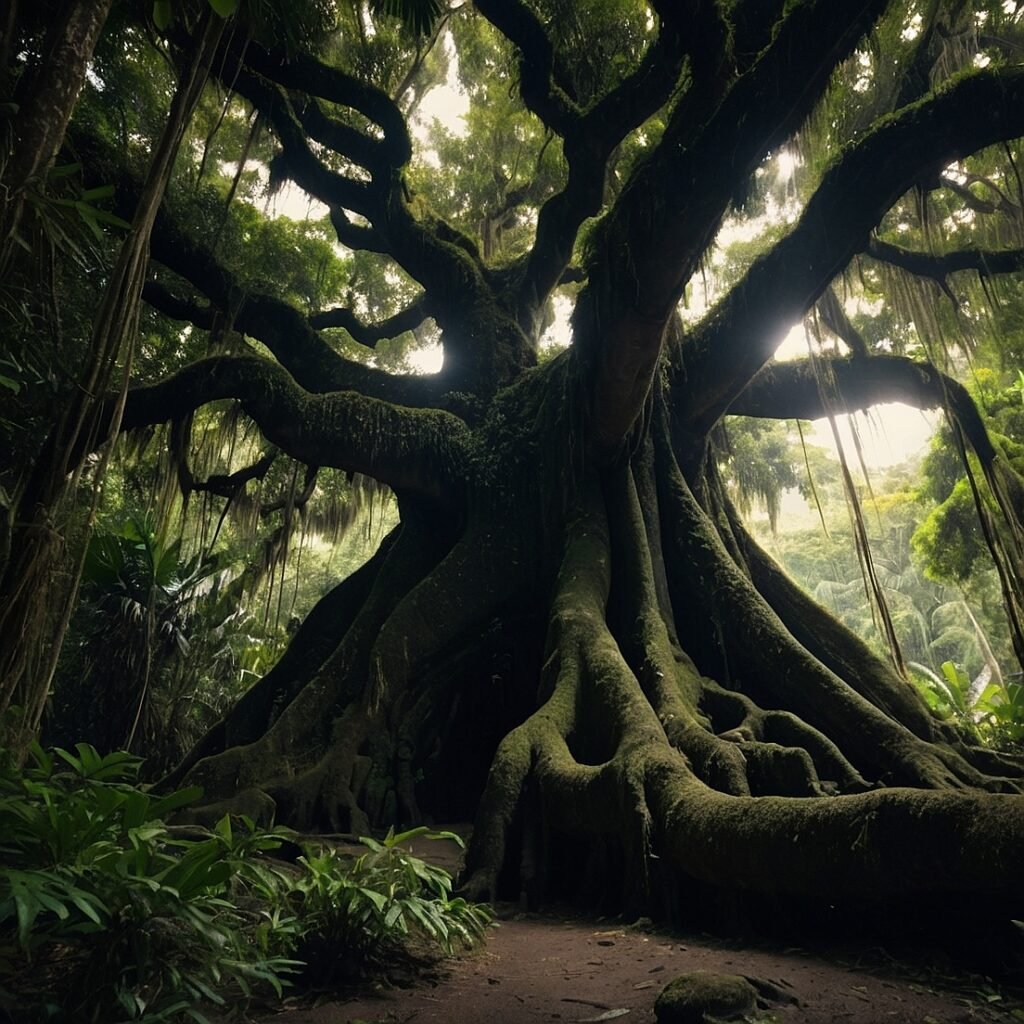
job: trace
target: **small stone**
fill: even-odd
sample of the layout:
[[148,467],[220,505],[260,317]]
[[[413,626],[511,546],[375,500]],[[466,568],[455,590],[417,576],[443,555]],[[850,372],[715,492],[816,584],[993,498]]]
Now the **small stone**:
[[658,1024],[705,1024],[706,1019],[735,1020],[753,1013],[757,1005],[757,991],[747,980],[737,975],[720,974],[698,971],[676,977],[662,991],[655,1002],[655,1014]]
[[597,945],[607,947],[615,945],[615,941],[611,939],[598,939]]

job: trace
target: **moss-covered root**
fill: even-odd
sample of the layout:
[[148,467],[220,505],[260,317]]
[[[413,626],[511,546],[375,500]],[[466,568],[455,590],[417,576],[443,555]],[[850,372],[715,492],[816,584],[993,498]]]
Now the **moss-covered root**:
[[[668,447],[659,444],[662,519],[666,526],[666,556],[672,569],[673,601],[681,636],[687,624],[692,634],[695,624],[678,621],[684,611],[697,621],[707,621],[706,630],[720,630],[720,654],[729,667],[730,683],[767,709],[789,711],[831,739],[860,774],[869,780],[934,789],[974,786],[1000,788],[1007,783],[985,779],[946,745],[926,742],[869,701],[817,659],[789,633],[779,618],[724,549],[714,527],[692,495]],[[712,594],[712,608],[696,607],[686,593]],[[743,623],[742,631],[731,627]]]
[[821,662],[873,705],[932,745],[937,757],[965,783],[981,790],[1020,792],[1019,780],[1024,771],[1015,758],[968,746],[942,726],[931,714],[913,686],[897,674],[893,667],[873,652],[863,640],[844,626],[798,587],[738,523],[733,523],[732,533],[741,539],[752,582],[795,639]]
[[618,645],[672,745],[686,755],[698,776],[716,789],[737,795],[749,794],[746,759],[735,745],[716,737],[699,708],[704,682],[692,661],[677,644],[666,618],[667,598],[658,594],[658,581],[664,574],[660,550],[660,534],[651,544],[652,528],[643,511],[636,482],[638,472],[643,480],[650,452],[638,457],[633,468],[622,466],[608,474],[604,482],[604,498],[607,505],[613,570],[612,594],[614,599],[609,616]]
[[661,853],[684,875],[718,886],[732,886],[768,894],[788,894],[834,899],[958,893],[1010,899],[1018,905],[1024,898],[1024,875],[1018,870],[1024,851],[1024,798],[1016,795],[888,789],[860,795],[811,799],[776,797],[737,798],[718,794],[665,769],[650,773],[647,794],[652,809],[663,824]]
[[709,680],[704,680],[701,706],[720,739],[735,743],[746,759],[752,792],[756,795],[817,795],[864,792],[872,788],[829,738],[789,712],[762,710],[743,694],[726,689]]
[[[330,747],[339,745],[335,721],[365,698],[370,678],[371,652],[387,620],[405,595],[431,571],[445,552],[448,543],[442,534],[410,515],[375,575],[369,593],[340,644],[264,733],[250,744],[232,747],[197,762],[185,778],[187,782],[201,785],[208,800],[224,800],[239,791],[254,788],[294,797],[293,816],[317,804],[312,795],[325,758],[331,760],[334,772],[340,769],[338,757],[347,758],[345,781],[355,769],[356,750],[345,741],[335,753]],[[317,823],[292,816],[288,822],[296,827],[310,827]]]
[[176,787],[198,761],[218,754],[233,746],[254,742],[283,711],[338,647],[362,606],[394,540],[399,527],[385,538],[375,555],[359,569],[339,583],[318,602],[307,616],[279,661],[234,704],[226,716],[197,743],[179,765],[160,782],[161,790]]
[[860,694],[885,713],[903,724],[921,738],[930,741],[938,739],[935,721],[914,689],[870,649],[863,640],[844,627],[829,612],[800,589],[738,523],[733,522],[732,533],[741,538],[745,559],[754,585],[794,637],[827,667],[850,683]]
[[[517,811],[533,811],[523,805],[523,794],[534,790],[544,822],[557,823],[559,830],[581,835],[614,837],[631,868],[624,876],[630,887],[643,886],[650,819],[642,791],[647,749],[651,743],[667,751],[664,731],[608,629],[605,616],[611,573],[608,531],[597,485],[588,488],[586,510],[570,524],[564,558],[558,575],[550,620],[540,708],[500,743],[489,773],[467,859],[467,889],[476,896],[490,895],[508,855],[509,828]],[[522,831],[529,837],[535,830],[527,820]],[[678,766],[685,771],[685,761],[676,755]]]

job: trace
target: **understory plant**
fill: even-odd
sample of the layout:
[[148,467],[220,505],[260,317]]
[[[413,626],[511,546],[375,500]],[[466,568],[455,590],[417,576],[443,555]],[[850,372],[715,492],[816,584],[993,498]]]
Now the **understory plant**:
[[423,940],[449,954],[480,942],[492,918],[489,908],[452,895],[452,879],[446,871],[412,855],[401,847],[414,838],[449,839],[463,845],[457,834],[420,827],[397,834],[392,827],[382,841],[360,837],[366,852],[353,859],[335,849],[307,850],[299,862],[305,871],[294,883],[298,901],[296,909],[304,925],[299,955],[308,963],[312,977],[320,981],[363,970],[375,961],[393,957],[413,940]]
[[334,959],[364,962],[416,932],[448,951],[458,942],[477,941],[490,918],[488,910],[451,898],[451,877],[396,848],[398,843],[426,830],[364,842],[371,852],[358,858],[308,850],[295,867],[270,858],[290,836],[286,829],[259,830],[250,819],[224,817],[210,830],[169,826],[163,818],[201,795],[195,786],[157,797],[136,785],[140,760],[122,751],[103,756],[84,743],[73,752],[32,747],[30,764],[21,770],[7,759],[0,770],[0,961],[0,1015],[17,1022],[119,1022],[205,1021],[204,1008],[236,1005],[258,995],[279,995],[306,965],[293,956],[310,948],[325,956],[335,942]]
[[941,674],[930,671],[924,666],[912,662],[915,683],[929,706],[939,717],[953,722],[976,739],[998,748],[1012,748],[1024,742],[1024,686],[1018,677],[996,682],[991,680],[991,673],[983,672],[973,680],[961,666],[951,661],[944,661],[941,666]]

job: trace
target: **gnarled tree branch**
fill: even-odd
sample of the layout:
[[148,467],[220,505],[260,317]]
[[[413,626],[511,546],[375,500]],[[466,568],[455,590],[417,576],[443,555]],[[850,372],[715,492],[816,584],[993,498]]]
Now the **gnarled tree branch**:
[[898,356],[876,355],[866,358],[835,358],[818,360],[824,367],[824,373],[834,381],[837,393],[835,397],[821,394],[820,377],[810,360],[771,364],[763,369],[729,407],[729,414],[763,418],[816,419],[829,415],[836,404],[848,411],[867,409],[876,404],[898,402],[923,410],[946,407],[956,419],[981,460],[989,463],[996,453],[974,401],[962,384],[930,365]]
[[309,323],[314,329],[341,328],[347,331],[356,342],[373,349],[379,341],[396,337],[401,334],[415,329],[428,317],[426,300],[424,296],[420,296],[407,307],[394,315],[376,323],[364,323],[351,309],[339,307],[312,314],[309,318]]
[[795,228],[758,260],[680,349],[675,380],[688,396],[687,424],[694,432],[705,432],[728,408],[773,353],[787,330],[809,309],[835,275],[865,246],[867,235],[897,198],[920,176],[922,169],[1024,132],[1024,71],[986,70],[955,82],[951,87],[889,119],[845,152],[826,174]]
[[976,247],[969,247],[940,254],[934,254],[910,250],[873,237],[865,250],[866,254],[877,260],[900,268],[918,276],[925,277],[941,283],[949,274],[972,269],[982,276],[1015,272],[1024,269],[1024,248],[1004,250],[986,250]]
[[439,499],[450,498],[460,485],[460,468],[466,464],[469,432],[462,420],[442,411],[406,409],[351,391],[315,395],[300,388],[282,367],[256,356],[220,356],[194,363],[160,383],[130,390],[121,424],[124,430],[180,418],[203,405],[219,399],[235,398],[272,444],[302,463],[348,470],[370,476],[398,491]]
[[738,176],[751,173],[766,152],[793,133],[823,92],[834,66],[851,53],[858,39],[886,5],[878,0],[823,3],[819,1],[793,6],[752,68],[737,80],[694,138],[693,113],[684,103],[676,108],[663,138],[651,159],[633,175],[607,219],[603,243],[589,271],[590,284],[580,297],[574,318],[578,350],[591,362],[594,439],[597,448],[614,451],[634,423],[648,395],[668,321],[688,280],[720,223]]

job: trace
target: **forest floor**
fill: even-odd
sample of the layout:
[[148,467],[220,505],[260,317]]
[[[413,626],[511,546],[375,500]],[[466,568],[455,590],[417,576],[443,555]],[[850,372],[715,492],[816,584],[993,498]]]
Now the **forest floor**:
[[[958,972],[948,956],[895,957],[882,948],[813,951],[779,945],[733,943],[651,927],[646,921],[631,925],[605,919],[574,916],[571,912],[521,913],[515,905],[498,905],[498,923],[481,949],[419,972],[397,969],[373,985],[328,997],[289,1000],[277,1013],[261,1016],[261,1024],[529,1024],[622,1020],[622,1024],[654,1024],[654,1000],[673,977],[695,971],[742,975],[768,982],[788,1000],[776,1002],[755,1019],[776,1024],[1001,1024],[1024,1021],[1024,992],[1003,989],[984,976]],[[419,841],[416,853],[455,872],[458,856],[456,844]]]

